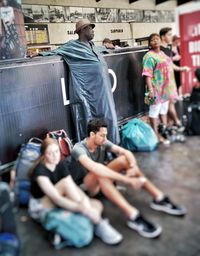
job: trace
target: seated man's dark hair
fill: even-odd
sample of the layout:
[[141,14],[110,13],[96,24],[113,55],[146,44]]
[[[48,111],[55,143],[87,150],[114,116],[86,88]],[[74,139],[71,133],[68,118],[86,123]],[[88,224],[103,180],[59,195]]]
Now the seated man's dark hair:
[[107,128],[108,126],[106,122],[103,118],[96,118],[94,119],[93,119],[88,122],[87,130],[87,134],[89,137],[90,133],[90,132],[94,132],[95,133],[99,131],[101,127],[103,127]]

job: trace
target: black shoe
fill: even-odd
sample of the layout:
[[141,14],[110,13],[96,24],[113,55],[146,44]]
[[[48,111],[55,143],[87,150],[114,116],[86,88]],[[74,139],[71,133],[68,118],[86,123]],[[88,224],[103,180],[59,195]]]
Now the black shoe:
[[169,135],[170,135],[169,132],[168,128],[163,124],[161,124],[163,123],[159,124],[158,129],[159,134],[165,139],[168,139]]
[[129,219],[127,222],[128,227],[136,231],[142,236],[146,238],[154,238],[158,237],[161,233],[162,232],[162,228],[160,226],[156,226],[148,221],[144,219],[144,218],[141,214],[137,214],[139,215],[135,218],[137,219],[131,220]]
[[164,197],[161,201],[158,202],[154,200],[150,205],[151,208],[158,211],[162,211],[171,215],[182,216],[186,214],[187,212],[186,208],[182,206],[175,205],[168,197]]

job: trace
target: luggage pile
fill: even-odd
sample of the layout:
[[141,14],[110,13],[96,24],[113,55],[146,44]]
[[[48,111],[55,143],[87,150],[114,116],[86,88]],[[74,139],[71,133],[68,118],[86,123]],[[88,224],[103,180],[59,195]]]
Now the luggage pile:
[[[187,118],[186,133],[189,135],[200,135],[200,88],[193,88],[193,90],[190,97],[189,103],[185,111],[185,114]],[[186,99],[185,100],[186,102]]]

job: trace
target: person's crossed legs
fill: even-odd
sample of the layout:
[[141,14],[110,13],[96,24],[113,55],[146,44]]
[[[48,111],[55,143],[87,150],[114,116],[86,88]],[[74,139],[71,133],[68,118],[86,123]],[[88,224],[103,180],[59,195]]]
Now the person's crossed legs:
[[[161,227],[152,224],[144,219],[137,209],[128,202],[124,197],[117,189],[113,183],[112,179],[101,177],[99,177],[89,172],[84,179],[84,184],[87,190],[91,196],[95,196],[100,191],[112,202],[120,208],[125,214],[128,218],[127,225],[131,228],[137,231],[141,236],[152,238],[158,236],[162,231]],[[107,167],[117,172],[122,172],[126,175],[132,177],[145,178],[145,181],[143,187],[145,190],[151,194],[154,200],[150,205],[154,210],[162,211],[174,215],[184,215],[186,212],[185,208],[177,206],[171,202],[168,197],[164,196],[163,192],[156,187],[148,178],[146,178],[137,165],[133,168],[129,168],[129,164],[125,156],[119,156],[108,164]],[[140,229],[142,224],[143,228],[141,231]]]
[[[87,189],[91,196],[95,195],[100,191],[110,200],[115,204],[125,213],[128,218],[131,218],[134,214],[134,213],[138,212],[136,208],[129,204],[127,200],[124,197],[117,189],[113,183],[113,180],[106,178],[99,177],[91,173],[88,173],[84,179],[84,183]],[[107,166],[107,167],[117,172],[125,172],[125,175],[129,175],[131,177],[145,177],[145,181],[143,187],[152,195],[154,199],[161,198],[163,197],[163,193],[150,182],[139,169],[136,165],[136,167],[134,171],[129,168],[129,164],[125,157],[126,156],[120,156],[111,161]]]

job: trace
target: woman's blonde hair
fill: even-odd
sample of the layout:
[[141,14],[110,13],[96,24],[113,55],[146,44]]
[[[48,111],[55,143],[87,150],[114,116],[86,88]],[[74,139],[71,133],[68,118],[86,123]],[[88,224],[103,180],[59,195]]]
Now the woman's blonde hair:
[[48,138],[50,137],[46,138],[45,138],[42,143],[41,148],[41,156],[43,156],[45,152],[48,147],[49,146],[54,144],[59,146],[57,140],[52,138]]

